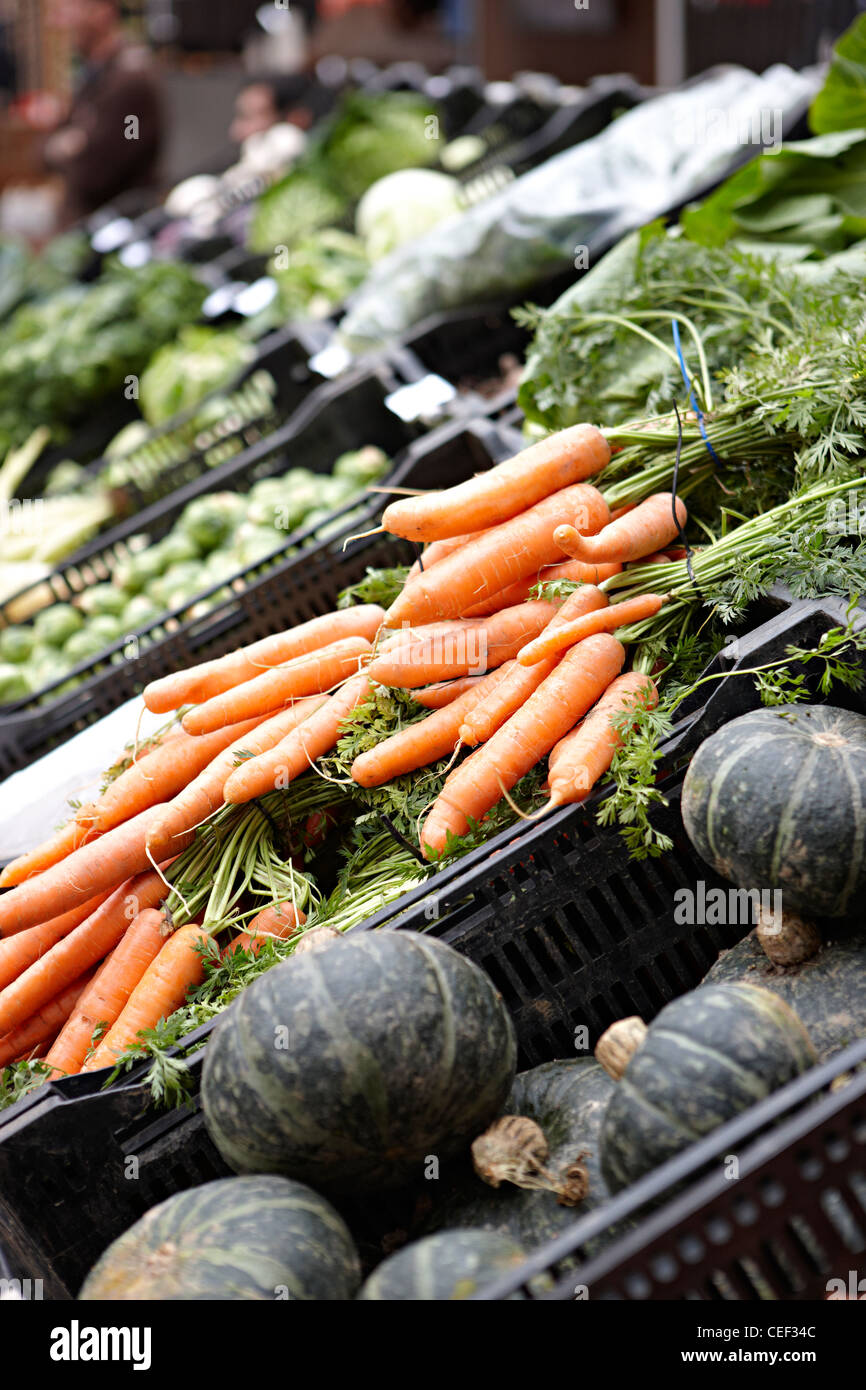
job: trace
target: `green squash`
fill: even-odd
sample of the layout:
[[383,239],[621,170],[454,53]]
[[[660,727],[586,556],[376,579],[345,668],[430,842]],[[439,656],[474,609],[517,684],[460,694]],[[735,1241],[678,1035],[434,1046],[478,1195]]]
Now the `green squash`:
[[861,930],[840,939],[823,944],[814,956],[795,966],[780,969],[768,959],[754,931],[730,950],[723,952],[704,978],[704,985],[738,982],[752,984],[771,991],[785,1001],[798,1015],[810,1036],[820,1061],[825,1061],[866,1035],[866,932]]
[[556,1191],[524,1188],[505,1180],[493,1188],[477,1174],[470,1159],[461,1162],[457,1171],[443,1178],[444,1187],[427,1224],[430,1229],[475,1228],[508,1235],[530,1251],[547,1242],[587,1213],[602,1205],[609,1195],[599,1167],[599,1130],[608,1103],[617,1085],[595,1060],[585,1057],[546,1063],[518,1075],[501,1113],[526,1117],[540,1126],[550,1150],[544,1166],[552,1174],[563,1174],[580,1154],[588,1185],[584,1196],[574,1206],[561,1204]]
[[336,1193],[395,1187],[423,1175],[426,1160],[434,1156],[441,1164],[460,1152],[499,1112],[515,1075],[516,1044],[512,1022],[494,985],[480,968],[443,943],[411,932],[358,933],[283,962],[252,983],[219,1020],[207,1050],[203,1071],[202,1100],[207,1129],[227,1163],[237,1171],[278,1171]]
[[784,910],[829,917],[845,916],[862,901],[866,884],[866,717],[829,706],[801,705],[760,710],[734,719],[701,744],[686,773],[681,804],[684,826],[698,854],[717,872],[743,889],[781,890]]
[[[471,1230],[452,1230],[420,1240],[406,1247],[383,1262],[361,1288],[358,1299],[370,1301],[451,1301],[466,1299],[520,1266],[526,1258],[525,1252],[511,1239],[500,1234]],[[510,1299],[525,1297],[515,1293]]]
[[768,991],[740,983],[702,986],[667,1005],[651,1024],[642,1043],[625,1068],[603,1118],[600,1136],[601,1171],[611,1193],[622,1189],[802,1073],[816,1061],[815,1050],[801,1021],[786,1003]]
[[84,1282],[79,1298],[86,1301],[319,1300],[348,1300],[354,1297],[361,1279],[359,1256],[344,1221],[327,1201],[304,1185],[271,1175],[220,1179],[175,1195],[153,1208],[105,1251]]

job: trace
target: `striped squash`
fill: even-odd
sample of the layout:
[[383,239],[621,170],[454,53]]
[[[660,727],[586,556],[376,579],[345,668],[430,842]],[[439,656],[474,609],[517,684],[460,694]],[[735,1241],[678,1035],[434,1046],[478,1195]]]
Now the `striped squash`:
[[87,1301],[119,1301],[350,1300],[360,1284],[360,1260],[345,1222],[328,1202],[304,1185],[271,1175],[220,1179],[175,1195],[150,1210],[106,1250],[85,1281],[78,1298]]
[[682,817],[687,832],[698,854],[722,876],[744,889],[781,889],[784,910],[831,917],[844,916],[862,901],[866,886],[866,716],[820,704],[758,710],[733,720],[707,739],[699,748],[688,769],[682,792]]
[[203,1070],[202,1099],[207,1129],[228,1164],[236,1171],[280,1172],[328,1191],[352,1192],[397,1186],[424,1175],[425,1160],[434,1156],[441,1164],[464,1149],[499,1112],[515,1075],[516,1043],[510,1017],[488,976],[477,966],[441,942],[409,932],[355,933],[275,966],[246,989],[221,1018],[208,1047]]
[[[516,1242],[500,1234],[470,1230],[451,1230],[413,1243],[385,1260],[364,1284],[357,1298],[368,1301],[453,1301],[466,1299],[521,1265],[527,1256]],[[523,1297],[516,1293],[511,1299]]]
[[667,1005],[657,1016],[624,1071],[604,1115],[600,1135],[601,1172],[612,1193],[622,1189],[805,1071],[816,1059],[814,1048],[800,1019],[781,999],[765,990],[739,983],[700,987]]

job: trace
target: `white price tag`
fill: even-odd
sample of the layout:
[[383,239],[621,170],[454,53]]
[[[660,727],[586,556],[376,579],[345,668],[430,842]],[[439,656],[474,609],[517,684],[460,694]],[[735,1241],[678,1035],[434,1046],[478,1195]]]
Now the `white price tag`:
[[333,379],[339,376],[350,366],[352,359],[351,354],[345,346],[337,343],[331,343],[310,358],[308,364],[311,370],[327,379]]
[[386,397],[385,403],[389,409],[405,422],[410,422],[439,414],[457,395],[456,388],[436,374],[429,374],[418,381],[400,388]]
[[251,317],[264,309],[273,302],[278,293],[278,283],[271,277],[263,277],[244,287],[236,295],[234,301],[234,309],[244,317]]
[[91,247],[99,254],[110,254],[128,242],[134,235],[134,223],[128,218],[116,218],[101,227],[91,236]]

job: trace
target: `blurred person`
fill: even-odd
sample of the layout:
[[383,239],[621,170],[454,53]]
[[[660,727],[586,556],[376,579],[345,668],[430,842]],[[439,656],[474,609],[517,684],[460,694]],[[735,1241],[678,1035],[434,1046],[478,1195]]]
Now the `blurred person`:
[[123,32],[120,0],[53,0],[51,25],[68,33],[80,63],[78,79],[67,111],[47,108],[43,126],[52,128],[42,152],[46,167],[64,180],[64,195],[59,217],[61,227],[68,227],[110,202],[131,214],[151,204],[158,195],[158,164],[163,138],[163,117],[159,91],[147,49],[128,43]]

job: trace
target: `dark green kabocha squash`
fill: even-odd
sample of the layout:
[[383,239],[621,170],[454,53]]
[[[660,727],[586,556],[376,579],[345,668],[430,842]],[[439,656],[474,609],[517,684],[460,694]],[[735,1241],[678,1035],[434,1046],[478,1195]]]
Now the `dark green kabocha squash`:
[[760,710],[734,719],[702,743],[690,764],[684,782],[681,806],[684,826],[698,854],[721,875],[743,889],[781,890],[783,909],[821,917],[846,916],[862,902],[866,885],[866,716],[823,705],[796,705]]
[[351,1236],[342,1218],[326,1200],[304,1185],[275,1175],[225,1178],[176,1194],[150,1210],[106,1250],[89,1274],[79,1296],[83,1300],[123,1301],[348,1300],[354,1297],[361,1280],[360,1261]]
[[274,967],[245,990],[220,1019],[206,1052],[201,1097],[208,1131],[225,1159],[236,1171],[278,1171],[325,1190],[351,1193],[398,1186],[423,1175],[425,1161],[434,1156],[441,1164],[462,1151],[500,1111],[515,1075],[516,1044],[511,1020],[488,975],[444,943],[410,932],[377,932],[341,938]]
[[[803,1024],[789,1006],[774,994],[748,984],[705,985],[673,1001],[660,1012],[628,1060],[623,1059],[616,1070],[621,1073],[601,1125],[600,1146],[601,1172],[611,1192],[619,1191],[808,1069],[817,1057]],[[603,1037],[597,1051],[600,1056],[607,1039]]]
[[[479,1228],[509,1236],[532,1251],[605,1201],[608,1193],[600,1171],[598,1157],[600,1124],[616,1083],[594,1059],[585,1057],[546,1063],[518,1075],[503,1109],[503,1117],[512,1117],[512,1126],[498,1121],[475,1144],[458,1171],[443,1178],[444,1190],[427,1224],[430,1229]],[[513,1123],[515,1116],[531,1123],[522,1130]],[[544,1136],[541,1149],[532,1125]]]
[[[385,1260],[364,1284],[358,1296],[362,1300],[391,1301],[443,1301],[465,1299],[521,1266],[527,1255],[515,1241],[500,1234],[474,1230],[450,1230],[415,1242]],[[520,1298],[521,1294],[512,1294],[511,1299]]]
[[[825,1061],[866,1035],[866,931],[860,930],[825,943],[816,942],[814,952],[801,961],[777,963],[769,957],[760,930],[755,930],[730,950],[724,952],[705,976],[704,985],[742,982],[770,990],[791,1006],[803,1023],[813,1042],[819,1061]],[[782,937],[788,924],[783,922]]]

